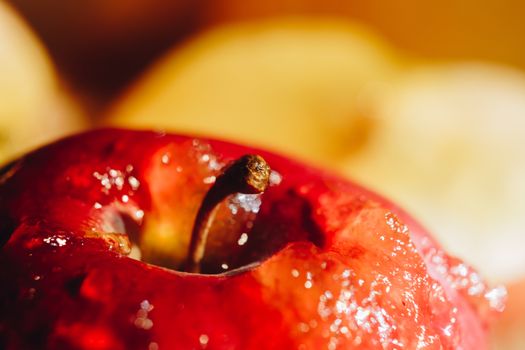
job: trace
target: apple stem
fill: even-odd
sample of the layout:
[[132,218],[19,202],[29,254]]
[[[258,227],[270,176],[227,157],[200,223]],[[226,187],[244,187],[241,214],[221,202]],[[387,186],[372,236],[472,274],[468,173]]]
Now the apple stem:
[[268,186],[271,169],[263,158],[257,155],[245,155],[235,160],[225,167],[221,174],[217,176],[215,182],[208,191],[203,200],[195,219],[191,237],[188,255],[184,270],[187,272],[200,273],[201,262],[204,256],[206,243],[210,228],[214,219],[217,207],[227,196],[237,193],[250,194],[255,194],[264,192]]

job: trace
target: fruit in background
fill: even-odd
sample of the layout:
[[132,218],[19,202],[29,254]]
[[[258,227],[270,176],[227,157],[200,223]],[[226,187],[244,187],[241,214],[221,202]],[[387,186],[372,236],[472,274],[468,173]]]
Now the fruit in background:
[[61,89],[56,75],[46,53],[37,39],[21,20],[13,10],[4,3],[0,1],[0,162],[3,162],[29,149],[40,145],[66,133],[78,130],[84,125],[78,111]]
[[[0,194],[1,239],[0,262],[0,345],[5,349],[33,348],[118,349],[170,348],[251,349],[391,348],[424,346],[441,348],[485,349],[487,318],[504,307],[505,289],[489,289],[476,272],[458,259],[449,257],[413,219],[386,200],[338,177],[273,154],[228,143],[157,133],[109,129],[95,131],[63,140],[28,155],[2,171]],[[187,248],[195,236],[203,237],[204,259],[189,259],[196,250]],[[158,248],[168,269],[150,264],[152,257],[137,252],[151,252]],[[190,260],[202,273],[181,272]],[[168,239],[151,240],[147,237],[167,230]],[[241,157],[248,153],[259,153],[262,157]]]
[[525,75],[519,71],[497,66],[465,63],[422,67],[407,72],[376,107],[373,122],[375,126],[361,152],[349,157],[343,170],[354,178],[388,195],[401,203],[414,213],[437,234],[446,247],[466,258],[492,279],[508,281],[525,275],[525,259],[521,247],[525,227],[522,219],[525,208],[525,186],[523,180],[525,176],[524,134],[525,126]]
[[525,27],[522,23],[522,15],[525,10],[525,3],[519,1],[505,2],[491,0],[485,1],[469,0],[458,2],[433,0],[424,2],[413,0],[399,2],[376,0],[367,1],[353,0],[342,1],[338,0],[267,1],[215,0],[202,8],[203,23],[220,23],[238,20],[247,21],[275,16],[292,15],[330,15],[361,22],[366,24],[382,35],[395,46],[414,55],[435,59],[481,59],[513,64],[525,69],[525,48],[521,41],[525,34]]
[[334,19],[291,18],[255,23],[234,25],[214,30],[166,56],[118,102],[109,115],[109,124],[156,128],[206,134],[269,147],[320,163],[328,164],[359,148],[367,129],[371,127],[363,116],[369,112],[367,108],[381,93],[384,84],[395,76],[397,60],[393,52],[378,39],[361,27]]
[[56,0],[10,0],[29,20],[51,50],[54,58],[73,80],[86,91],[104,99],[110,97],[120,89],[148,63],[170,46],[205,28],[241,20],[245,21],[287,15],[334,16],[367,24],[398,47],[417,55],[433,58],[474,58],[500,61],[525,67],[525,51],[520,40],[525,34],[521,13],[525,10],[525,3],[514,1],[510,7],[506,2],[469,0],[460,2],[427,1],[423,3],[415,0],[400,2],[376,1],[344,1],[336,0],[270,1],[217,0],[211,1],[125,0],[78,0],[72,3]]
[[90,94],[96,102],[99,97],[102,102],[124,86],[154,58],[190,32],[194,28],[200,6],[197,1],[181,0],[174,1],[166,0],[79,0],[68,2],[57,0],[10,0],[26,17],[39,34],[51,53],[57,64],[81,92]]

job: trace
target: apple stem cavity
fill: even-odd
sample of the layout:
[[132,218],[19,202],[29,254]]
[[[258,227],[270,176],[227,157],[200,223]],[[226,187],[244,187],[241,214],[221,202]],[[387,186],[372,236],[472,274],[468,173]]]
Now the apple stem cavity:
[[206,194],[197,213],[193,227],[187,260],[183,267],[186,272],[196,273],[200,273],[201,264],[205,251],[206,243],[210,228],[214,219],[217,207],[224,199],[230,195],[238,193],[247,194],[258,194],[264,192],[269,184],[271,169],[264,159],[258,155],[244,155],[227,165],[216,179],[214,184],[210,188]]

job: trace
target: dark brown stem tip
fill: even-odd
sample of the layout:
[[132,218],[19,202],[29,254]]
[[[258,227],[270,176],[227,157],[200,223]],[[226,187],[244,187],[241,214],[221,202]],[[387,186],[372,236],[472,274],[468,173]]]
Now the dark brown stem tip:
[[238,166],[240,171],[242,171],[241,183],[243,184],[243,188],[239,188],[237,192],[251,194],[261,193],[265,191],[269,184],[269,181],[271,169],[264,159],[258,155],[245,155],[234,162],[234,166]]
[[271,171],[270,167],[262,157],[257,155],[245,155],[230,163],[221,173],[218,177],[213,187],[217,187],[219,193],[230,194],[236,193],[253,194],[261,193],[265,191],[269,184],[269,180]]

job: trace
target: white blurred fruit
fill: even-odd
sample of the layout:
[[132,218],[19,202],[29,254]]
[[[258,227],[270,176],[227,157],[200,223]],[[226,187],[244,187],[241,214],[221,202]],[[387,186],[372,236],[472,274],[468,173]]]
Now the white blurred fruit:
[[402,203],[436,233],[444,245],[478,267],[493,280],[509,281],[525,274],[525,256],[522,249],[525,239],[525,74],[508,68],[478,64],[452,64],[414,69],[391,87],[391,92],[377,107],[374,114],[373,131],[360,153],[349,157],[343,168],[347,174]]
[[395,55],[382,42],[362,28],[344,21],[314,18],[288,18],[221,27],[207,33],[167,56],[142,79],[115,107],[110,114],[109,123],[128,126],[162,128],[179,131],[204,134],[266,147],[321,163],[330,164],[360,145],[362,135],[369,126],[363,116],[376,97],[381,94],[385,82],[393,78],[397,71]]
[[38,40],[16,13],[4,3],[0,1],[0,163],[5,161],[41,144],[73,131],[80,129],[85,123],[74,105],[65,95],[61,89],[52,66],[45,51]]

